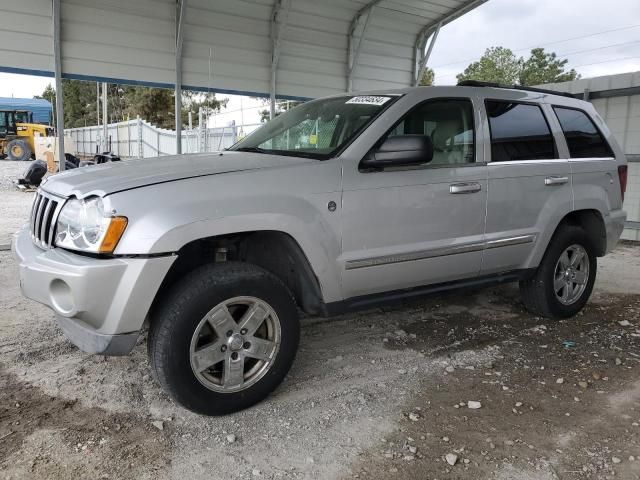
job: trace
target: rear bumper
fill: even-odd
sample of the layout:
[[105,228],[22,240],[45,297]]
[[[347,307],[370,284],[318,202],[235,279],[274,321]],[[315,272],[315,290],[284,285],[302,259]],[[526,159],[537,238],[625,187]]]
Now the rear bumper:
[[20,284],[23,295],[47,306],[55,312],[59,324],[67,337],[83,351],[108,355],[124,355],[134,347],[141,327],[163,279],[176,257],[98,259],[75,254],[61,249],[42,250],[33,244],[29,231],[25,228],[14,237],[12,249],[19,263]]
[[606,253],[608,253],[614,249],[617,244],[624,229],[624,227],[627,216],[626,212],[622,210],[613,210],[605,219],[605,223],[607,238],[607,244]]

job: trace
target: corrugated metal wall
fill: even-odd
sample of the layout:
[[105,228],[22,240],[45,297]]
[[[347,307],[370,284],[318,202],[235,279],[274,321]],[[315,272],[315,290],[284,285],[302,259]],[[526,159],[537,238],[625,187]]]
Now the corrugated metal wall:
[[[591,101],[604,120],[627,156],[629,161],[629,168],[628,185],[624,203],[624,207],[628,214],[628,227],[623,234],[623,238],[636,240],[640,240],[640,94],[635,94],[608,98],[596,98]],[[583,93],[587,89],[591,92],[599,92],[636,87],[640,87],[640,71],[622,74],[585,79],[568,82],[544,85],[543,87],[577,94]]]
[[[175,0],[62,0],[62,69],[68,75],[172,85],[174,81],[175,19]],[[183,54],[183,85],[187,88],[265,94],[269,92],[271,56],[270,24],[275,0],[188,0],[185,18]],[[349,26],[356,13],[367,4],[366,0],[292,0],[282,39],[277,88],[277,96],[314,97],[345,91],[347,87],[347,59]],[[375,6],[354,74],[354,90],[360,90],[409,86],[412,82],[416,36],[423,27],[438,21],[469,4],[469,0],[382,0]],[[0,26],[0,69],[53,72],[52,45],[51,0],[0,0],[2,19]],[[362,31],[363,20],[355,35]]]

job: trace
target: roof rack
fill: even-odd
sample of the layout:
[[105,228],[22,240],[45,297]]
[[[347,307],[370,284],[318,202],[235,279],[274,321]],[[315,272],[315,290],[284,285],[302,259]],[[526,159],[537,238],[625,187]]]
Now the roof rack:
[[528,91],[563,96],[573,98],[577,98],[582,96],[582,94],[575,95],[568,92],[558,91],[533,87],[514,85],[506,85],[492,82],[488,82],[473,80],[465,80],[458,83],[457,86],[480,87],[487,87],[507,89],[512,89],[524,91]]

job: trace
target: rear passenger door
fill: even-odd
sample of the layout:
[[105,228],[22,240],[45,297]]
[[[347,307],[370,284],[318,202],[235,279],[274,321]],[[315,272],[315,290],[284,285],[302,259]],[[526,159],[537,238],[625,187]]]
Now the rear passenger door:
[[527,266],[536,244],[551,222],[557,223],[565,213],[571,210],[572,201],[571,174],[568,160],[559,158],[556,142],[547,118],[552,113],[548,105],[517,100],[494,99],[486,98],[485,103],[485,138],[490,139],[485,144],[485,154],[490,160],[488,164],[488,190],[486,232],[486,247],[483,259],[482,274],[489,274],[519,269]]

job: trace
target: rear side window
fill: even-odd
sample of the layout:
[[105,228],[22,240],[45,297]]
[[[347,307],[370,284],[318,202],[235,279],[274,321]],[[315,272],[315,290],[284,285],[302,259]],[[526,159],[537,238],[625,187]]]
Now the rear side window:
[[574,109],[559,107],[553,107],[565,136],[568,146],[571,158],[609,157],[613,156],[611,149],[604,138],[591,119],[585,112]]
[[491,137],[491,161],[496,162],[526,160],[549,159],[557,158],[554,140],[541,108],[536,105],[504,101],[486,100],[486,107],[489,120]]

